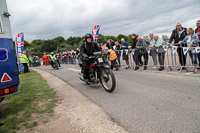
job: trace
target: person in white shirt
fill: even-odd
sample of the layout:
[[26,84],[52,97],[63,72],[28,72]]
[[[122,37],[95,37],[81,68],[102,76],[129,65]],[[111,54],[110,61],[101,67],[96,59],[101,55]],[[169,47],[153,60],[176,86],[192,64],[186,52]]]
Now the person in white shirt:
[[154,65],[152,68],[155,69],[157,68],[157,54],[158,54],[155,47],[153,45],[154,37],[153,39],[153,34],[151,34],[153,33],[149,34],[150,42],[151,49],[150,54],[152,57]]

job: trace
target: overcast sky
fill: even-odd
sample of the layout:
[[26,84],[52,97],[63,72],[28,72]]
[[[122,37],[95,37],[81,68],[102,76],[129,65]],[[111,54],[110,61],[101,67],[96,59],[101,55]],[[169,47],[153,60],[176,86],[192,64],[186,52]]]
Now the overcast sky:
[[172,30],[174,29],[177,22],[181,22],[184,27],[196,27],[196,21],[200,19],[200,0],[7,0],[8,9],[11,14],[10,19],[12,28],[13,38],[15,38],[17,33],[21,32],[25,32],[25,40],[31,41],[35,39],[50,39],[58,36],[62,36],[66,39],[71,36],[82,36],[86,33],[91,33],[92,28],[97,24],[101,25],[100,33],[104,35],[112,35],[116,36],[119,34],[123,34],[128,35],[134,33],[138,34],[141,36],[147,35],[150,33],[155,33],[160,35],[165,34],[170,35]]

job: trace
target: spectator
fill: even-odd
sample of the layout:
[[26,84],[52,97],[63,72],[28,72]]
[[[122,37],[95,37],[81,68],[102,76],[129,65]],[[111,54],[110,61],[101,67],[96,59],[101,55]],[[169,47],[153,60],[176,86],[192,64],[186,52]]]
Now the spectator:
[[129,45],[127,41],[126,43],[124,38],[122,38],[121,40],[122,44],[121,42],[121,48],[123,51],[123,60],[127,61],[126,62],[126,66],[125,69],[126,69],[130,68],[129,63],[128,53],[128,49]]
[[66,55],[66,64],[69,64],[70,60],[69,62],[70,59],[69,58],[70,53],[69,55],[70,51],[67,50]]
[[67,52],[63,52],[63,64],[66,64],[67,62]]
[[108,54],[109,59],[111,62],[111,68],[113,71],[113,68],[115,68],[117,72],[118,68],[116,62],[117,56],[115,52],[116,51],[111,50],[113,49],[108,49],[107,46],[105,49]]
[[40,60],[40,59],[37,55],[35,58],[36,66],[38,67],[41,65]]
[[108,49],[112,49],[111,43],[111,39],[108,39],[106,46]]
[[101,45],[101,50],[105,51],[106,46],[107,45],[102,42]]
[[72,52],[72,64],[76,64],[76,54],[74,50],[70,51]]
[[[134,49],[136,49],[137,38],[136,34],[132,34],[131,36],[132,42],[131,48]],[[139,52],[135,52],[137,53],[134,53],[133,58],[134,62],[136,59],[134,58],[138,57],[137,58],[139,61],[139,65],[142,66],[143,64],[140,53]],[[138,55],[136,55],[136,54],[137,54]]]
[[150,41],[151,51],[150,49],[150,54],[152,57],[154,65],[152,68],[155,69],[157,69],[157,54],[158,54],[156,49],[153,45],[154,37],[153,39],[153,34],[151,34],[153,33],[149,34]]
[[62,60],[63,62],[62,58],[63,60],[62,51],[61,53],[60,51],[59,56],[60,63],[63,63]]
[[[173,30],[170,38],[168,44],[169,45],[171,44],[174,39],[174,43],[176,44],[180,41],[184,39],[187,34],[187,31],[185,27],[184,29],[180,23],[177,23],[176,27],[177,28]],[[177,50],[179,58],[179,61],[182,67],[183,70],[184,69],[186,68],[182,66],[185,66],[186,64],[186,59],[187,55],[184,55],[183,50],[182,46],[183,47],[185,47],[187,46],[183,44],[181,45],[177,45],[182,47],[178,47]],[[179,68],[178,70],[180,70]]]
[[[197,28],[196,27],[195,32],[198,36],[200,40],[200,20],[198,20],[196,24]],[[198,57],[199,65],[198,69],[200,69],[200,53],[198,53]],[[200,46],[200,41],[199,43],[199,48]]]
[[33,66],[36,67],[36,56],[33,56]]
[[31,55],[29,57],[29,67],[33,67],[33,59]]
[[[188,34],[183,40],[179,42],[181,45],[181,42],[187,42],[188,47],[198,47],[199,45],[198,41],[199,41],[198,35],[194,33],[194,29],[192,28],[188,28],[187,30],[187,34]],[[196,73],[197,71],[197,54],[195,49],[191,49],[190,51],[189,49],[189,53],[192,60],[193,67],[194,67],[192,71],[192,72]]]
[[142,57],[143,55],[144,61],[144,70],[148,69],[147,68],[148,60],[148,54],[146,50],[146,48],[147,46],[145,41],[141,39],[143,38],[139,37],[137,38],[136,49],[135,54],[136,58],[135,63],[136,61],[136,65],[135,70],[139,69],[139,57],[137,56],[141,56]]
[[134,49],[136,48],[137,39],[136,34],[132,34],[131,37],[132,41],[131,48]]
[[[132,39],[131,44],[132,45],[128,47],[131,48],[133,52],[133,49],[134,51],[136,46],[137,40],[136,35],[134,34],[131,35],[131,41]],[[135,63],[135,57],[133,53],[133,60]]]
[[112,50],[115,45],[114,40],[112,39],[110,39],[110,43],[112,47]]
[[116,47],[115,47],[117,58],[118,64],[120,68],[121,66],[120,58],[121,56],[121,51],[119,43],[116,41],[115,44]]
[[72,57],[72,51],[69,51],[68,54],[68,58],[69,64],[73,64]]
[[76,54],[77,56],[80,52],[80,49],[78,48],[76,48]]
[[23,64],[24,68],[24,73],[30,72],[29,71],[29,69],[28,65],[29,59],[28,59],[25,51],[24,51],[21,57],[21,64]]
[[165,43],[163,39],[161,37],[160,39],[158,35],[154,35],[153,45],[151,46],[155,49],[158,49],[158,59],[160,66],[161,67],[157,70],[161,71],[164,70],[164,64],[165,56],[165,52],[163,48],[163,46]]

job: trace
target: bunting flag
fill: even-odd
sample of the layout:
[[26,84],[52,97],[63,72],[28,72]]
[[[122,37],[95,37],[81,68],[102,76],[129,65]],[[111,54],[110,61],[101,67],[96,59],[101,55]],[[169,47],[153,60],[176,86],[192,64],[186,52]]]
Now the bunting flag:
[[23,65],[19,65],[21,64],[21,57],[23,53],[24,45],[24,32],[20,32],[22,33],[18,33],[15,40],[15,44],[17,56],[18,63],[19,67],[19,71],[22,72],[23,72],[24,68],[23,69]]
[[134,56],[135,49],[134,50],[133,48],[132,53]]
[[92,30],[93,42],[97,43],[98,36],[100,28],[100,25],[98,25],[94,26],[94,28]]
[[128,50],[126,48],[125,53],[126,51],[126,56],[128,54]]
[[200,47],[196,47],[195,50],[196,48],[196,53],[200,53]]
[[165,51],[167,51],[168,47],[167,45],[163,45],[164,52]]
[[190,47],[183,47],[183,51],[185,56],[187,52],[188,52],[189,48]]
[[148,46],[146,49],[148,53],[149,55],[150,53],[150,48]]
[[177,46],[172,46],[172,52],[174,55],[177,49]]
[[158,52],[158,48],[156,48],[157,53]]

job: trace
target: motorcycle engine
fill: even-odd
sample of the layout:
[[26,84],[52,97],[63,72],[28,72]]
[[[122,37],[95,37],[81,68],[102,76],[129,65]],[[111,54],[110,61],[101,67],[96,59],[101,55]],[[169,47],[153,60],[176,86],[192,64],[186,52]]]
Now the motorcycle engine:
[[90,78],[92,81],[95,81],[95,72],[93,68],[90,68],[89,72]]

